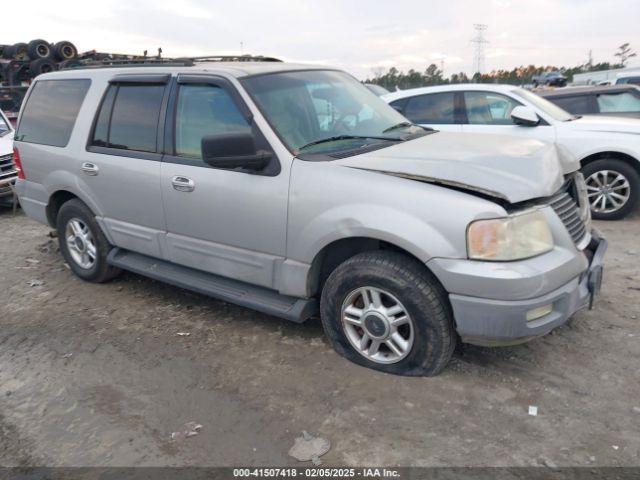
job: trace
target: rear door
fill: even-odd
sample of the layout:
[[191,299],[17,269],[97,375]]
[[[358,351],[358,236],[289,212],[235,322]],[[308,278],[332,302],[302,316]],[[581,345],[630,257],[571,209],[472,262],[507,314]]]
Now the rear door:
[[414,123],[433,128],[442,131],[461,131],[462,113],[459,97],[456,92],[436,92],[434,93],[424,94],[401,99],[395,101],[390,104],[411,121]]
[[168,96],[169,75],[120,75],[112,79],[106,90],[96,117],[86,150],[77,166],[78,172],[105,216],[101,220],[116,245],[123,248],[156,257],[162,257],[161,243],[166,230],[160,192],[160,173],[164,111]]
[[252,133],[258,150],[267,150],[271,148],[255,123],[249,109],[234,86],[226,78],[201,75],[182,75],[177,78],[168,108],[166,154],[162,163],[161,183],[167,230],[166,241],[168,258],[175,263],[266,287],[274,288],[277,264],[285,257],[288,186],[288,175],[281,173],[277,157],[273,154],[271,165],[261,172],[251,172],[213,168],[202,160],[201,141],[204,136],[229,133]]

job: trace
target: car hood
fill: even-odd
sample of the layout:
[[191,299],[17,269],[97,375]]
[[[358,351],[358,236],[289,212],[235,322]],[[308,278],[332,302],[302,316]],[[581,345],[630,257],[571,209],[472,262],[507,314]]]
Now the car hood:
[[569,122],[563,122],[567,127],[583,131],[597,132],[602,133],[627,133],[640,135],[640,119],[634,118],[611,116],[600,114],[602,115],[586,115]]
[[555,145],[536,140],[509,136],[462,133],[437,132],[417,139],[408,141],[386,148],[335,161],[339,165],[371,171],[474,191],[513,203],[551,195],[558,191],[564,182],[564,174],[579,170],[579,162]]
[[13,142],[14,132],[10,132],[9,134],[0,137],[0,156],[4,156],[13,152]]

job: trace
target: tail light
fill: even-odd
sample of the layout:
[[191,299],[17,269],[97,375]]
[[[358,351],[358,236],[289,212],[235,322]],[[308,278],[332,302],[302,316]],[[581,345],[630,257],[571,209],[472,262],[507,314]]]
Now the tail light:
[[13,159],[14,165],[17,170],[18,178],[23,180],[26,178],[25,177],[20,157],[18,149],[14,147],[13,152]]

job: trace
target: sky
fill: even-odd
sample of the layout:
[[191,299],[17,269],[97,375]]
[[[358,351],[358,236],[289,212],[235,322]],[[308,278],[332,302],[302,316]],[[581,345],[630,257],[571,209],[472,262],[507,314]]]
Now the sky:
[[[474,24],[486,24],[485,71],[502,68],[509,69],[524,64],[571,66],[586,62],[590,49],[595,62],[616,60],[613,55],[620,44],[628,42],[640,53],[640,34],[637,27],[640,11],[640,0],[397,0],[393,1],[333,0],[234,0],[174,0],[170,1],[154,0],[29,0],[17,6],[19,17],[16,21],[3,21],[0,30],[0,44],[11,44],[41,38],[51,42],[70,40],[82,51],[94,50],[117,53],[139,54],[146,49],[151,53],[162,47],[164,56],[196,56],[208,54],[249,54],[274,56],[289,61],[330,65],[344,69],[363,79],[394,66],[402,70],[414,69],[423,71],[431,62],[444,67],[445,76],[457,72],[474,73]],[[640,66],[640,58],[636,57],[628,63],[632,66]],[[3,9],[3,18],[7,13],[8,7]]]

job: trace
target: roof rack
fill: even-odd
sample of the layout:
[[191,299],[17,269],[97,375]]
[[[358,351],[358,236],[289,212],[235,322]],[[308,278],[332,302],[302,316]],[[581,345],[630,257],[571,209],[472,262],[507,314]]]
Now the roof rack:
[[247,54],[248,55],[217,55],[197,57],[188,57],[187,59],[192,61],[196,63],[201,62],[283,62],[279,59],[274,57],[269,57],[260,55],[256,56]]
[[198,63],[217,62],[282,62],[282,60],[273,57],[244,55],[235,56],[231,55],[210,55],[212,56],[171,58],[145,57],[141,56],[128,58],[121,56],[115,58],[89,59],[83,60],[81,59],[67,66],[60,68],[60,70],[98,68],[137,67],[170,66],[193,66]]

